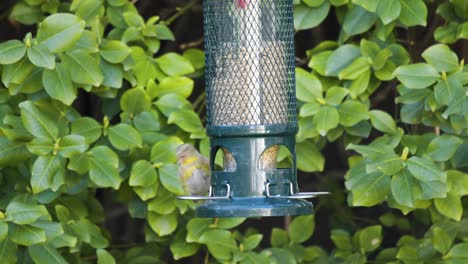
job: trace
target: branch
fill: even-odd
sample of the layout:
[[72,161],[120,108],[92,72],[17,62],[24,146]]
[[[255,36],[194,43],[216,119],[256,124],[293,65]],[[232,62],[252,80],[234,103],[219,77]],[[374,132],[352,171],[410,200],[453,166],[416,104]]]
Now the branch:
[[173,15],[166,20],[165,19],[165,24],[168,25],[170,25],[171,24],[181,16],[191,9],[199,0],[191,0],[187,5],[180,9]]

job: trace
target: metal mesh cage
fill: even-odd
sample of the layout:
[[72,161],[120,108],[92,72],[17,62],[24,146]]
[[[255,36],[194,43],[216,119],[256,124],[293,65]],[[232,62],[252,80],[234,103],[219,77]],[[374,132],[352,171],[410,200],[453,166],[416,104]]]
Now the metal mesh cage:
[[242,126],[263,125],[296,124],[295,80],[294,63],[294,34],[292,0],[204,0],[205,43],[207,66],[206,73],[208,126]]

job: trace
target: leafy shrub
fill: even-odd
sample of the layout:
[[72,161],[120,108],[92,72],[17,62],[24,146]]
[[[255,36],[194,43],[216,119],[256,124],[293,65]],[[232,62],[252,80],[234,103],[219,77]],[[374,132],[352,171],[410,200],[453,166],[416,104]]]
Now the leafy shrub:
[[[248,222],[244,219],[193,219],[194,203],[175,199],[183,192],[177,177],[175,147],[182,142],[197,144],[205,155],[208,151],[208,140],[203,127],[204,93],[195,90],[195,81],[203,76],[205,54],[199,49],[161,50],[161,46],[176,39],[170,28],[172,22],[199,3],[193,0],[166,21],[158,17],[143,18],[132,0],[18,0],[5,11],[14,26],[34,32],[0,43],[0,184],[0,258],[2,263],[136,263],[183,262],[190,256],[192,262],[219,263],[464,263],[468,262],[468,218],[463,214],[468,205],[464,197],[468,193],[468,69],[464,64],[468,35],[468,2],[464,0],[294,0],[295,25],[301,45],[306,34],[321,36],[315,30],[339,29],[339,34],[308,49],[296,71],[299,126],[297,151],[301,182],[314,183],[313,189],[333,190],[333,197],[322,199],[315,216],[296,217],[281,228],[270,218]],[[141,237],[121,241],[122,235],[105,227],[119,222],[109,209],[113,206],[125,209],[133,219],[130,223]],[[347,159],[346,172],[337,177],[330,168],[341,170],[333,161]],[[263,221],[264,227],[254,228],[255,221]],[[320,177],[311,177],[312,173],[325,171]],[[336,148],[335,155],[322,155]],[[316,218],[320,227],[314,236]]]

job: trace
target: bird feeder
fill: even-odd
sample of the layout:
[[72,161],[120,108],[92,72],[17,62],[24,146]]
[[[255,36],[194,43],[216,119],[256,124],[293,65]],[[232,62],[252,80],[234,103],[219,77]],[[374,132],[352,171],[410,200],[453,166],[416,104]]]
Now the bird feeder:
[[[296,167],[295,135],[298,129],[296,113],[295,80],[295,56],[292,0],[204,0],[204,19],[206,63],[207,111],[207,132],[210,137],[211,188],[208,196],[198,196],[180,197],[184,199],[207,200],[196,208],[196,217],[243,217],[266,216],[301,215],[313,213],[313,204],[303,199],[309,198],[322,193],[300,193],[298,189]],[[292,167],[283,169],[277,168],[276,162],[278,151],[282,145],[291,152]],[[223,153],[223,168],[218,171],[215,166],[215,157],[219,150]]]

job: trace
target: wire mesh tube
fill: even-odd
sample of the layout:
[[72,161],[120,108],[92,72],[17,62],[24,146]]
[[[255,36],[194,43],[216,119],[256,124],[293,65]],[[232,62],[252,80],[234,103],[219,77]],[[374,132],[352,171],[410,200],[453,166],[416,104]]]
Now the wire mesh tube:
[[207,64],[208,126],[242,126],[288,124],[296,122],[296,112],[294,82],[294,58],[292,0],[204,0],[205,26],[205,35],[207,58]]

